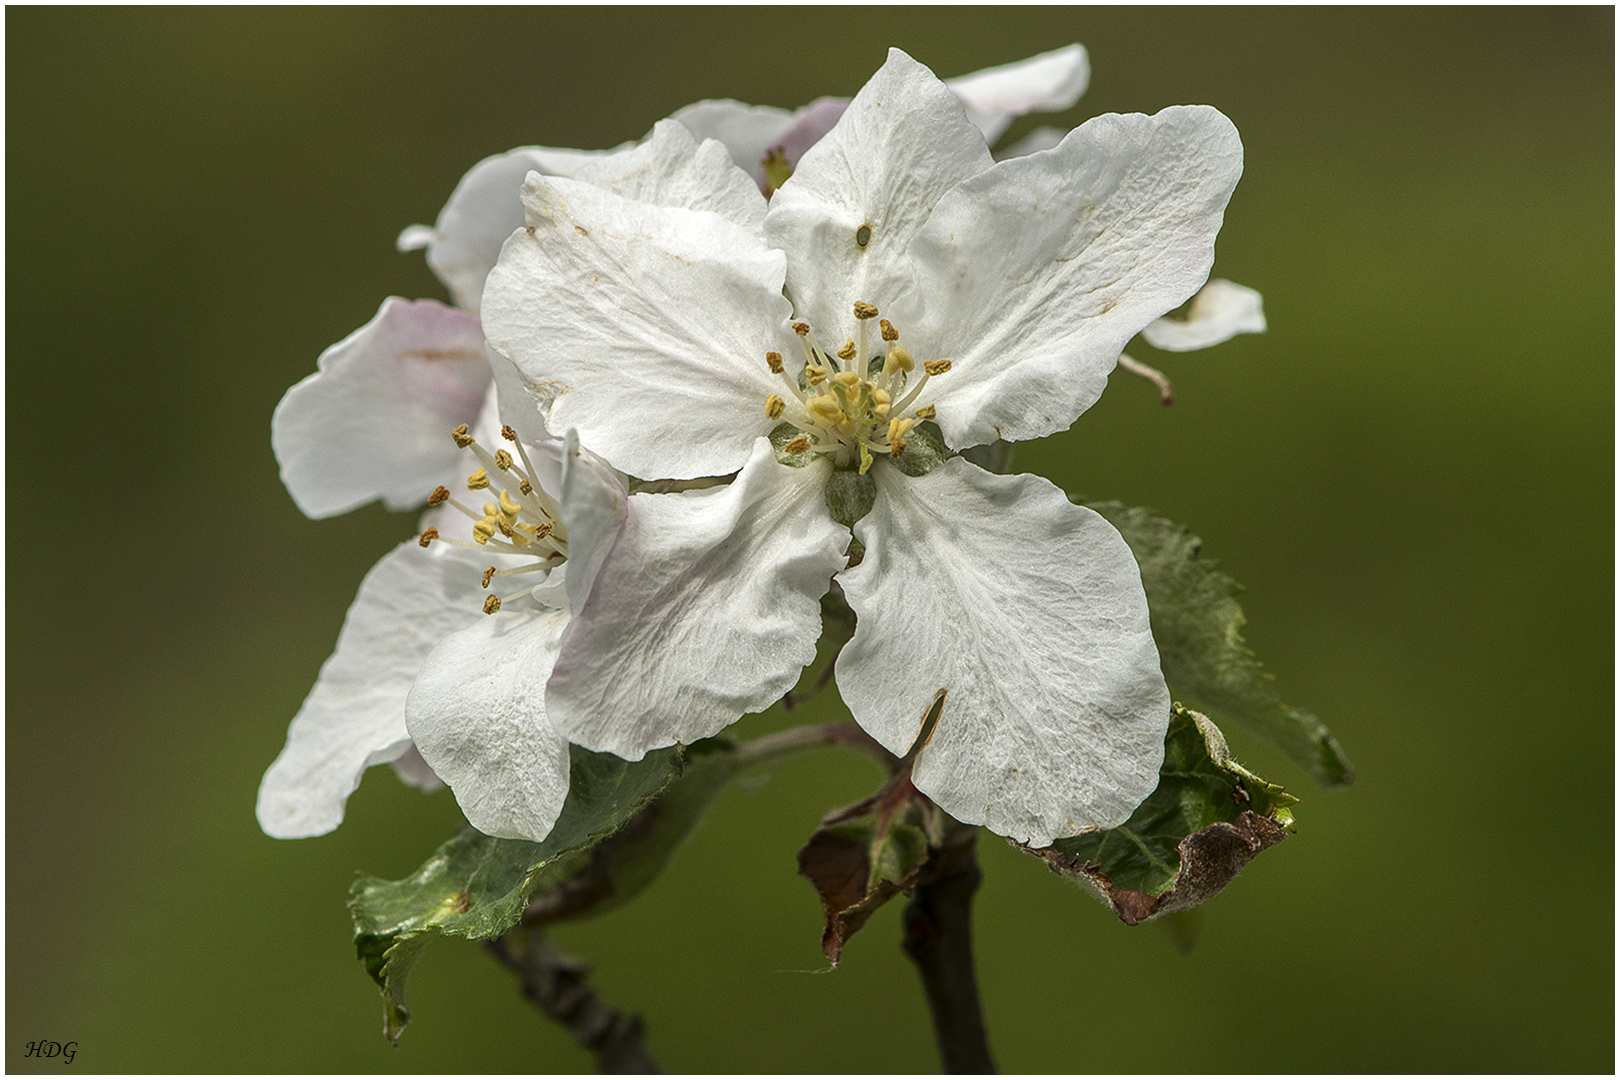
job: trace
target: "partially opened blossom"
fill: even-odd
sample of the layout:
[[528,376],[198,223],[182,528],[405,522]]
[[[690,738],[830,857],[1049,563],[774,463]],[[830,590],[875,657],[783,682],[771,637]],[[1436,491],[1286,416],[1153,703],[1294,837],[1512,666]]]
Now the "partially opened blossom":
[[[762,223],[628,198],[582,182],[531,174],[525,186],[526,228],[513,234],[486,284],[482,312],[491,346],[515,365],[556,428],[570,426],[617,467],[644,479],[736,476],[726,487],[650,498],[633,534],[657,540],[610,549],[601,574],[636,581],[578,612],[545,693],[550,719],[582,745],[636,759],[651,748],[711,733],[796,677],[820,629],[809,614],[835,574],[859,622],[837,663],[838,684],[857,722],[897,755],[916,748],[913,782],[955,817],[1031,844],[1121,823],[1156,785],[1169,707],[1134,558],[1115,530],[1041,478],[992,476],[947,451],[1060,432],[1097,399],[1126,342],[1205,283],[1224,208],[1241,171],[1241,145],[1229,120],[1206,106],[1091,120],[1050,150],[996,164],[956,95],[897,49],[772,199]],[[845,525],[864,551],[858,565],[844,566]],[[930,741],[918,747],[923,717],[944,697]],[[648,686],[683,687],[675,696],[647,693]]]

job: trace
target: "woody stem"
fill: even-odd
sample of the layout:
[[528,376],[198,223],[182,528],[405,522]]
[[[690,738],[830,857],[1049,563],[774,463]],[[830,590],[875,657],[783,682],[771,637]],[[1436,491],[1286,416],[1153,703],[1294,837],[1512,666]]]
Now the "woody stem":
[[971,902],[982,878],[975,852],[978,827],[957,825],[947,836],[944,846],[932,852],[904,913],[903,949],[918,969],[930,1007],[944,1071],[955,1074],[995,1073],[980,1006],[971,945]]

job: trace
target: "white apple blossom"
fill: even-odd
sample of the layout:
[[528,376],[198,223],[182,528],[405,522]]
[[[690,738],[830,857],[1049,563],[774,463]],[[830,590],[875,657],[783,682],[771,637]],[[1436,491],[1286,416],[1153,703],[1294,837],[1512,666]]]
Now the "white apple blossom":
[[[897,49],[824,137],[808,150],[759,223],[754,217],[659,206],[574,180],[530,174],[523,191],[528,224],[511,236],[486,284],[482,312],[491,347],[511,360],[553,427],[572,427],[618,468],[647,479],[736,476],[727,487],[647,498],[601,569],[623,584],[576,614],[545,693],[547,714],[575,742],[635,759],[654,747],[711,734],[794,680],[820,632],[815,606],[834,574],[859,622],[837,663],[838,685],[857,722],[896,755],[912,749],[929,708],[944,695],[939,721],[912,764],[915,785],[956,817],[1032,845],[1123,821],[1156,784],[1169,707],[1136,564],[1120,535],[1039,477],[991,475],[956,457],[932,466],[926,420],[952,449],[1060,432],[1097,399],[1126,342],[1205,283],[1225,205],[1241,172],[1242,147],[1229,120],[1206,106],[1094,118],[1047,151],[996,164],[956,95]],[[852,526],[865,558],[848,568],[834,512]]]
[[[257,811],[262,828],[273,837],[299,837],[327,833],[341,822],[345,803],[368,766],[417,751],[433,776],[451,785],[470,822],[490,835],[543,839],[559,812],[569,787],[568,741],[546,720],[542,691],[573,611],[583,607],[625,516],[626,492],[616,472],[571,439],[523,445],[509,426],[502,431],[510,448],[487,451],[463,425],[447,443],[484,463],[463,484],[476,493],[472,506],[438,487],[423,532],[384,557],[365,578],[332,655],[289,730],[287,745],[261,782]],[[490,650],[481,667],[463,665],[464,641],[494,638],[511,650]],[[493,677],[501,694],[526,703],[519,713],[482,705]]]

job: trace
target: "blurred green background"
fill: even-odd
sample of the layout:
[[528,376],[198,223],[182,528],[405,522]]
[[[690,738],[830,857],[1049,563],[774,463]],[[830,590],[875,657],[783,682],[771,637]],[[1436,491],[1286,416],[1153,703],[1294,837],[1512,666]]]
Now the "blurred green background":
[[[1065,125],[1098,113],[1210,102],[1233,118],[1246,141],[1246,173],[1228,212],[1215,272],[1263,291],[1272,329],[1202,354],[1136,354],[1166,368],[1181,396],[1166,410],[1146,383],[1121,378],[1072,431],[1020,451],[1019,464],[1089,496],[1149,505],[1193,527],[1247,593],[1250,640],[1292,701],[1321,713],[1359,768],[1355,787],[1327,794],[1255,741],[1231,731],[1239,758],[1302,796],[1299,832],[1207,907],[1204,940],[1186,958],[1152,925],[1131,929],[1035,863],[987,836],[976,935],[986,1016],[1001,1067],[1019,1071],[1613,1071],[1614,14],[1612,10],[495,10],[7,10],[7,661],[7,1069],[64,1068],[19,1056],[30,1039],[78,1040],[77,1071],[583,1071],[591,1059],[522,1002],[512,979],[475,945],[435,944],[412,981],[415,1022],[396,1050],[383,1041],[379,998],[352,957],[344,898],[355,870],[403,876],[460,820],[449,793],[425,798],[373,770],[333,836],[277,843],[256,829],[253,798],[368,566],[413,526],[376,508],[318,524],[303,519],[280,487],[268,440],[271,408],[323,349],[369,319],[385,295],[444,296],[420,257],[393,251],[400,227],[432,220],[465,168],[512,145],[612,146],[702,96],[785,105],[856,91],[893,43],[948,77],[1078,41],[1091,50],[1093,84]],[[656,887],[622,912],[557,932],[613,1004],[645,1014],[654,1051],[673,1070],[930,1072],[938,1063],[917,981],[898,949],[898,904],[880,913],[823,975],[816,896],[794,873],[794,852],[826,809],[869,793],[879,776],[865,761],[833,751],[794,759],[758,791],[732,790]]]

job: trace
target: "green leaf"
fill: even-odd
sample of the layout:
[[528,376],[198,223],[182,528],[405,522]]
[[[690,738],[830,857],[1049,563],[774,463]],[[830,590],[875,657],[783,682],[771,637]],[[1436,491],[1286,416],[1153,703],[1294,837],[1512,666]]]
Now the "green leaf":
[[1176,703],[1172,710],[1159,786],[1121,826],[1057,840],[1049,848],[1030,849],[1056,871],[1105,901],[1127,925],[1191,909],[1219,893],[1256,854],[1281,841],[1292,827],[1295,798],[1232,762],[1223,734],[1207,718]]
[[466,825],[413,874],[396,882],[363,875],[350,890],[357,954],[385,997],[385,1034],[396,1043],[409,1018],[404,996],[406,979],[432,933],[482,939],[499,936],[518,922],[530,897],[575,875],[588,863],[590,848],[616,831],[682,772],[682,758],[678,749],[655,751],[637,763],[572,747],[571,791],[552,833],[540,843],[489,837]]
[[1148,510],[1109,502],[1084,504],[1110,521],[1124,537],[1139,562],[1164,675],[1175,695],[1276,745],[1325,787],[1343,786],[1353,781],[1353,769],[1333,735],[1316,716],[1283,703],[1274,686],[1272,677],[1245,646],[1240,630],[1246,621],[1235,597],[1242,587],[1199,556],[1201,541],[1186,528],[1152,515]]
[[625,823],[620,830],[591,848],[570,875],[560,878],[548,876],[544,885],[531,896],[524,915],[529,924],[540,925],[603,914],[628,902],[655,881],[731,779],[750,762],[737,753],[736,745],[725,738],[705,739],[686,748],[684,768],[679,777]]

